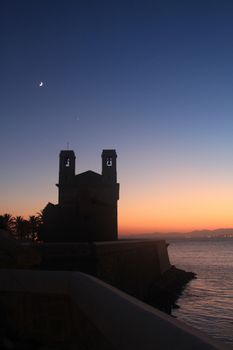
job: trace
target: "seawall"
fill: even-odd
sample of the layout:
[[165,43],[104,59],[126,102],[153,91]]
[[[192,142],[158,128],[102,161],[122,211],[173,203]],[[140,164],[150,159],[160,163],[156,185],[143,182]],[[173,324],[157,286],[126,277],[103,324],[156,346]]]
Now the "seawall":
[[146,298],[149,290],[155,281],[159,279],[163,274],[171,268],[167,249],[167,245],[165,241],[147,240],[142,241],[134,240],[123,240],[112,242],[96,242],[91,244],[85,243],[44,243],[31,246],[36,249],[41,258],[39,268],[47,270],[74,271],[79,271],[84,272],[99,278],[104,281],[126,292],[143,300]]
[[25,269],[30,268],[43,270],[64,271],[80,271],[96,277],[164,311],[170,313],[171,309],[174,305],[179,294],[184,286],[194,276],[176,269],[170,265],[166,242],[163,240],[121,240],[113,242],[73,243],[43,243],[21,242],[14,239],[5,233],[1,232],[0,239],[1,243],[0,252],[0,267],[5,268],[14,268]]

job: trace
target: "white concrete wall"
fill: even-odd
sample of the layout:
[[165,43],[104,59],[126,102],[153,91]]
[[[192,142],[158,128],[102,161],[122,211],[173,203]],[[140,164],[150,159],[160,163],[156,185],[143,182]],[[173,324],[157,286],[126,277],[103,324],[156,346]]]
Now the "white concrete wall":
[[23,270],[0,270],[0,293],[6,294],[6,292],[34,293],[47,295],[50,294],[60,294],[69,296],[71,300],[98,329],[112,346],[116,349],[127,350],[161,350],[171,349],[188,350],[200,350],[227,349],[227,347],[221,345],[199,332],[171,317],[149,306],[93,277],[77,272],[62,272]]

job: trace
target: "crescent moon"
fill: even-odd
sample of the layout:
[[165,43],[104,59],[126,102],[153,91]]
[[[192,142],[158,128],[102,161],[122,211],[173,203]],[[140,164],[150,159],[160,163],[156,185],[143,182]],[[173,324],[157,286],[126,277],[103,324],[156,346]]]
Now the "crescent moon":
[[39,87],[42,87],[44,84],[42,81],[39,83]]

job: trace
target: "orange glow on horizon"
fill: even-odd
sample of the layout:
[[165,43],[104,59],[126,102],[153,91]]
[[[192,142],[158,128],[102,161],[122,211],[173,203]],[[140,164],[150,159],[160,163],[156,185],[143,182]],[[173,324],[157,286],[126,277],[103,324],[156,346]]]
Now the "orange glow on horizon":
[[[207,193],[203,194],[201,201],[198,193],[193,193],[189,196],[165,196],[156,202],[153,195],[140,199],[135,196],[131,196],[124,198],[119,202],[118,215],[118,228],[119,234],[133,234],[162,232],[188,232],[194,230],[225,228],[229,228],[233,227],[233,193],[218,193],[218,201],[213,194]],[[10,204],[0,207],[0,214],[9,213],[15,216],[20,215],[27,219],[30,215],[36,215],[44,207],[46,203],[40,202],[36,207],[35,203],[28,203],[28,207],[23,207],[20,202],[12,211]]]
[[195,230],[202,230],[207,229],[212,230],[220,228],[233,228],[233,188],[231,193],[226,185],[225,188],[217,187],[213,188],[214,184],[207,186],[193,186],[193,188],[184,185],[173,189],[169,188],[161,194],[161,192],[147,191],[139,192],[137,196],[132,193],[119,204],[119,233],[122,234],[164,232],[187,232]]

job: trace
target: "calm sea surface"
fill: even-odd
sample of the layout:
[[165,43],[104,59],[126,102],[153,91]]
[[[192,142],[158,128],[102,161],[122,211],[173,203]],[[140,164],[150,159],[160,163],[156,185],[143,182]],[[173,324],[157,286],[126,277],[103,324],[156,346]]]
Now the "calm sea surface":
[[177,303],[181,308],[174,310],[173,315],[196,328],[197,328],[222,342],[226,343],[233,346],[233,238],[213,238],[211,239],[195,239],[173,240],[168,240],[170,244],[168,249],[171,263],[172,264],[187,271],[194,271],[197,275],[197,279],[190,282],[179,299]]

